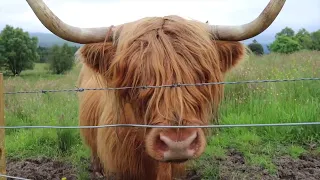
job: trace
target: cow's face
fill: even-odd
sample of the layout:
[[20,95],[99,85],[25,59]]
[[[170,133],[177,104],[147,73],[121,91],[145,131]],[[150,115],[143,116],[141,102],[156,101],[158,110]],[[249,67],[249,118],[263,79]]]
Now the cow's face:
[[[237,64],[244,54],[244,48],[239,42],[231,42],[213,41],[206,30],[205,26],[200,23],[186,20],[174,16],[169,19],[157,18],[145,19],[125,26],[122,30],[117,44],[105,43],[89,44],[80,50],[84,63],[104,76],[110,87],[159,86],[179,83],[188,84],[211,82],[221,82],[226,72]],[[147,88],[116,90],[115,94],[119,103],[122,118],[121,123],[127,123],[157,125],[206,125],[215,113],[222,96],[223,85],[211,85],[209,86],[192,86],[152,88]],[[143,143],[148,154],[154,159],[169,162],[179,162],[198,157],[202,154],[206,146],[205,131],[199,128],[190,128],[171,129],[151,128],[145,129],[141,128],[133,131],[138,138],[138,143]]]

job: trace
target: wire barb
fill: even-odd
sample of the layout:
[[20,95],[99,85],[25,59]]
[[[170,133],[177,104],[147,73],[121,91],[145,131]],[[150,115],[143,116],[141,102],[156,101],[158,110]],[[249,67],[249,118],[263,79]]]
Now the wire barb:
[[305,81],[316,80],[320,80],[320,78],[300,78],[298,79],[286,79],[266,80],[251,80],[247,81],[227,82],[213,82],[205,83],[185,84],[180,84],[182,83],[168,85],[152,86],[145,86],[147,85],[141,86],[119,87],[96,88],[81,88],[71,89],[51,90],[26,91],[8,92],[3,93],[5,94],[25,94],[38,93],[57,92],[82,92],[86,90],[116,90],[135,89],[139,89],[158,88],[173,88],[187,86],[206,86],[210,85],[229,84],[240,84],[259,83],[282,82],[297,81]]

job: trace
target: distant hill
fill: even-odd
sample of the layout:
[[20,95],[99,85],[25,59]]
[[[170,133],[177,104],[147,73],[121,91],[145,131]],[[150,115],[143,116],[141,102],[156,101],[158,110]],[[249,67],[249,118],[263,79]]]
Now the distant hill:
[[[82,44],[75,43],[64,40],[53,34],[47,33],[32,33],[31,31],[30,36],[38,37],[39,42],[39,46],[46,47],[50,47],[56,44],[59,45],[63,45],[61,44],[66,43],[71,46],[82,46]],[[259,35],[254,38],[253,38],[243,41],[242,42],[247,45],[249,44],[255,39],[263,46],[265,53],[269,53],[269,49],[268,51],[267,46],[268,45],[274,41],[274,35],[262,34],[260,35]]]
[[66,43],[71,46],[82,46],[82,44],[75,43],[68,41],[65,40],[53,34],[47,33],[37,33],[29,32],[30,36],[35,37],[37,37],[39,41],[39,46],[46,47],[50,47],[56,44],[57,45],[64,45],[62,44]]

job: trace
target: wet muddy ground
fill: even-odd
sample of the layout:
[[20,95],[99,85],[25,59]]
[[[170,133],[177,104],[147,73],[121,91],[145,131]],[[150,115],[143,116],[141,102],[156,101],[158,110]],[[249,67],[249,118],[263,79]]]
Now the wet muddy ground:
[[[194,170],[189,171],[187,177],[183,180],[219,179],[223,180],[236,179],[242,179],[251,180],[255,179],[276,180],[280,179],[291,180],[297,180],[301,179],[316,180],[320,180],[320,155],[301,155],[298,159],[294,159],[288,156],[284,156],[274,159],[274,163],[277,167],[277,174],[270,174],[264,169],[260,167],[247,165],[242,154],[236,151],[230,151],[226,159],[215,159],[211,158],[211,162],[215,162],[217,172],[212,172],[213,176],[209,178],[202,176],[201,172]],[[11,176],[17,176],[29,179],[40,180],[50,179],[55,180],[61,180],[64,176],[68,180],[77,180],[77,175],[76,170],[71,164],[52,160],[47,158],[39,158],[37,159],[27,159],[22,161],[8,160],[7,167],[7,174]],[[99,180],[104,178],[98,178],[91,172],[91,180]],[[88,166],[88,170],[90,173],[90,169]]]

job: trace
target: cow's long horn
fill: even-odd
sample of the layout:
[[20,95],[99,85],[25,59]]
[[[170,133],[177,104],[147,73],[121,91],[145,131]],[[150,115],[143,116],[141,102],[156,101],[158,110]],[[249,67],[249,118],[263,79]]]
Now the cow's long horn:
[[[72,42],[84,44],[91,43],[100,42],[104,41],[107,35],[107,33],[109,29],[108,27],[88,28],[81,28],[72,26],[65,23],[58,18],[47,6],[42,0],[26,0],[38,18],[46,28],[56,35],[64,39]],[[108,39],[112,38],[112,33],[110,33],[111,35]]]
[[257,35],[261,33],[270,26],[275,19],[278,15],[284,5],[286,1],[287,0],[271,0],[267,6],[263,11],[256,19],[251,22],[250,23],[238,26],[215,25],[210,25],[209,27],[210,31],[217,39],[221,40],[236,41],[240,41],[248,39]]

